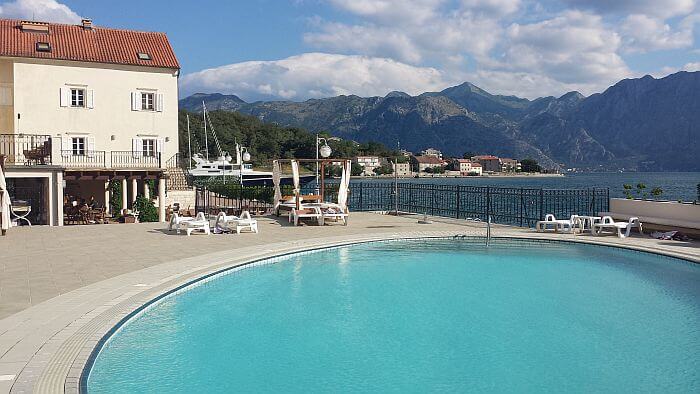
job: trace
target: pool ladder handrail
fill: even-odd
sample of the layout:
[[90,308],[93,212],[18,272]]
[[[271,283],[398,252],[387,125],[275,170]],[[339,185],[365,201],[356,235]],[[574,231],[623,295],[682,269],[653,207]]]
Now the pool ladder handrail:
[[489,215],[487,216],[486,239],[486,246],[488,247],[490,243],[491,237],[491,216]]

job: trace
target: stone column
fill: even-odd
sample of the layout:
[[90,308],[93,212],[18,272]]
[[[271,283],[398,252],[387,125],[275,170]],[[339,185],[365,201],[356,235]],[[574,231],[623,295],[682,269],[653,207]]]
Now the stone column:
[[138,192],[138,184],[137,179],[133,178],[131,184],[132,182],[132,195],[131,204],[132,208],[134,207],[134,203],[135,203]]
[[143,183],[143,194],[146,199],[150,199],[150,189],[148,180],[144,180]]
[[110,181],[106,179],[104,186],[105,209],[105,214],[109,214],[111,210],[110,203]]
[[64,226],[64,206],[63,201],[64,197],[63,176],[63,172],[59,170],[56,174],[56,186],[55,184],[56,195],[55,200],[57,201],[56,212],[56,225],[60,226]]
[[158,180],[158,195],[159,217],[159,222],[166,222],[166,212],[165,195],[165,191],[166,187],[165,178],[161,176]]
[[125,177],[123,180],[122,178],[122,210],[127,209],[128,194],[127,189],[127,181]]

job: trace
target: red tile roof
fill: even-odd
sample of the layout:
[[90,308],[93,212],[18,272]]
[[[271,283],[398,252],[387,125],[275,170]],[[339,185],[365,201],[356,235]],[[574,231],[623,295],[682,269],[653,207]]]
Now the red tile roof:
[[[95,27],[88,31],[80,25],[48,24],[49,34],[36,32],[23,31],[20,26],[22,21],[14,20],[0,19],[0,56],[9,57],[24,57],[102,63],[132,65],[178,69],[180,65],[165,34],[154,32],[143,32]],[[36,42],[48,42],[51,47],[51,52],[37,52],[36,47]],[[139,52],[151,55],[151,60],[142,60],[137,57]]]
[[498,160],[499,158],[495,156],[491,155],[481,155],[479,156],[475,156],[471,158],[474,160]]
[[416,156],[415,158],[418,163],[425,164],[437,164],[441,165],[443,164],[443,160],[439,159],[438,157],[432,156]]

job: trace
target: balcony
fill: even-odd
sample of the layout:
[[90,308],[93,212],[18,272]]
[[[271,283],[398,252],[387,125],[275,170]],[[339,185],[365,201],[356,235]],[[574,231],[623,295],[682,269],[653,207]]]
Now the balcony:
[[143,152],[123,151],[111,151],[111,168],[118,169],[149,168],[161,168],[161,155],[159,152],[152,155],[144,155]]
[[0,134],[0,155],[6,156],[6,165],[45,165],[52,164],[52,149],[51,138],[49,135],[27,134]]
[[125,170],[158,169],[162,168],[161,153],[144,154],[140,151],[105,151],[78,149],[61,150],[62,143],[60,137],[52,137],[48,135],[30,134],[0,134],[0,156],[6,156],[6,165],[15,166],[33,166],[52,165],[69,169],[94,170]]
[[98,169],[107,168],[105,160],[105,151],[87,151],[80,153],[70,150],[61,150],[61,165],[67,168]]

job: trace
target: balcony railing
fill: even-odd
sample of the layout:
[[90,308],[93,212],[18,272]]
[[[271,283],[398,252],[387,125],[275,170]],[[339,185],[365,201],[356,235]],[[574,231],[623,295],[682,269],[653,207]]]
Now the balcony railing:
[[123,168],[161,168],[161,153],[156,153],[153,155],[145,155],[141,152],[125,151],[111,151],[111,167],[116,169]]
[[6,165],[42,165],[51,164],[51,138],[49,135],[27,134],[0,134],[0,155],[7,156]]
[[72,150],[61,150],[61,165],[67,168],[86,168],[93,169],[104,168],[106,167],[105,156],[105,151],[85,151],[82,153],[78,153]]

